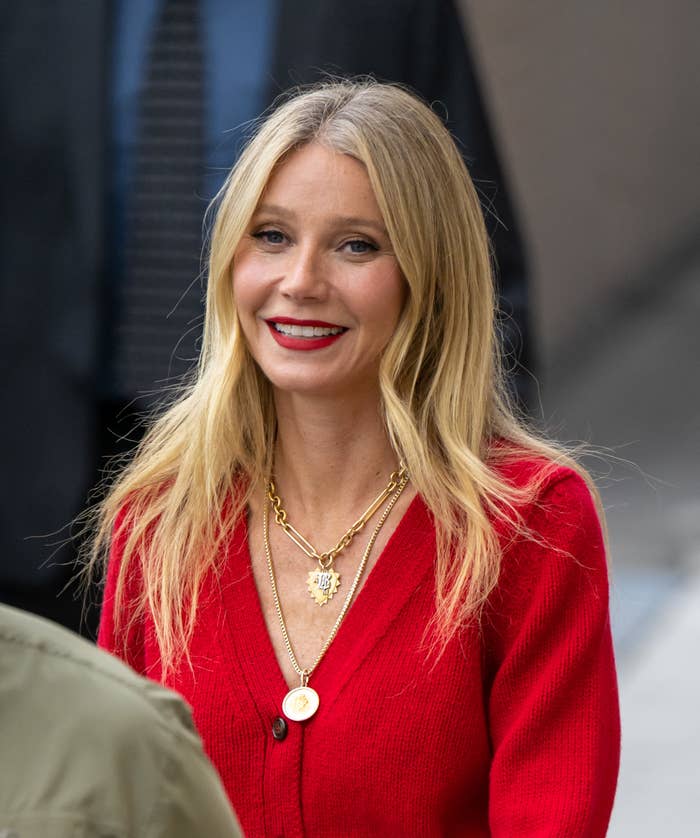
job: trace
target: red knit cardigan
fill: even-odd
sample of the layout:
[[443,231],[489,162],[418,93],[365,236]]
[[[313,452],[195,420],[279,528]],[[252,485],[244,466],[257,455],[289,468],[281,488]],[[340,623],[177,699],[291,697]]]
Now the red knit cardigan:
[[[608,610],[608,580],[600,525],[587,487],[576,474],[561,468],[548,480],[538,500],[524,515],[539,539],[504,543],[503,571],[480,625],[464,629],[439,658],[425,645],[424,630],[434,611],[435,530],[421,498],[414,499],[356,598],[312,681],[322,700],[317,714],[304,723],[278,722],[287,687],[275,659],[251,570],[243,519],[227,544],[222,576],[206,580],[191,650],[192,669],[185,663],[166,681],[192,705],[196,724],[248,836],[467,836],[593,838],[605,836],[616,785],[620,745],[618,701]],[[114,541],[98,644],[123,657],[139,672],[160,680],[159,653],[148,616],[126,639],[115,635],[113,605],[121,542]],[[516,484],[528,479],[533,464],[524,463],[510,470]]]

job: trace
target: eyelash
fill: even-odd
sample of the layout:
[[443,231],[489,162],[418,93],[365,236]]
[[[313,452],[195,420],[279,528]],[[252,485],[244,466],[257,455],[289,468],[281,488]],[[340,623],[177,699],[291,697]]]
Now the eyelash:
[[268,244],[273,245],[278,245],[283,243],[281,242],[272,242],[267,239],[268,236],[274,235],[281,236],[286,239],[286,236],[278,230],[271,228],[263,229],[257,232],[252,234],[254,238]]
[[[268,236],[280,236],[286,239],[286,235],[277,229],[271,228],[266,228],[252,234],[255,239],[274,247],[284,243],[281,241],[269,241]],[[341,246],[343,248],[349,245],[355,245],[360,244],[365,246],[367,250],[359,252],[351,250],[352,255],[365,255],[370,252],[374,252],[379,250],[378,246],[370,240],[362,238],[354,238],[343,243]]]

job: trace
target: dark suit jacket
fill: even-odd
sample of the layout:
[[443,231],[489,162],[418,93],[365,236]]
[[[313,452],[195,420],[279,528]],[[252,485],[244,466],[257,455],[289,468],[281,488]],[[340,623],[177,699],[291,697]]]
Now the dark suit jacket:
[[[6,4],[0,12],[0,164],[2,176],[0,237],[0,291],[2,326],[0,337],[4,405],[1,416],[3,463],[0,490],[0,595],[4,586],[30,586],[62,572],[52,567],[37,568],[49,555],[45,539],[32,539],[63,527],[84,505],[94,474],[99,332],[104,313],[101,298],[105,260],[104,192],[110,24],[108,0],[65,0],[55,3],[32,1]],[[525,329],[525,272],[523,252],[504,189],[494,190],[503,181],[459,19],[449,0],[282,0],[278,22],[274,66],[271,72],[270,99],[291,84],[312,81],[323,70],[340,73],[366,74],[411,85],[448,116],[447,123],[464,145],[473,175],[508,230],[490,223],[501,268],[502,289],[521,329]]]
[[2,478],[0,484],[0,587],[24,587],[62,574],[55,568],[37,568],[51,553],[43,536],[67,524],[85,503],[85,493],[93,462],[95,370],[101,267],[102,261],[104,66],[105,3],[97,1],[45,3],[30,0],[26,3],[6,3],[0,13],[0,169],[2,176],[0,191],[0,361],[2,365],[3,405],[0,421],[2,440]]

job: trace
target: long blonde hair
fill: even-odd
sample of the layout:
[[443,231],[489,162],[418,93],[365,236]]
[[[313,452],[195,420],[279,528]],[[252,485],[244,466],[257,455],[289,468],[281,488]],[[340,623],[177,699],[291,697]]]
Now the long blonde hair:
[[[503,381],[495,323],[496,310],[489,245],[478,198],[455,142],[436,115],[416,97],[397,86],[362,80],[327,82],[289,97],[261,124],[220,191],[211,241],[203,348],[195,380],[149,430],[133,458],[98,507],[89,565],[94,569],[104,560],[117,529],[123,542],[114,613],[119,627],[127,577],[136,562],[142,577],[141,596],[130,616],[137,620],[147,609],[152,617],[165,671],[172,666],[188,642],[196,617],[198,594],[203,577],[216,568],[221,545],[247,504],[252,489],[269,474],[276,426],[271,387],[249,355],[234,305],[232,289],[232,258],[273,170],[290,151],[312,141],[356,158],[365,166],[409,291],[399,324],[383,354],[380,376],[383,415],[391,445],[407,465],[413,484],[434,516],[437,538],[435,623],[443,643],[467,620],[478,614],[499,577],[500,551],[493,520],[505,517],[518,529],[518,506],[534,495],[554,463],[565,463],[582,473],[566,453],[534,435],[514,416]],[[541,456],[543,465],[529,486],[517,488],[505,480],[496,466],[504,457]]]

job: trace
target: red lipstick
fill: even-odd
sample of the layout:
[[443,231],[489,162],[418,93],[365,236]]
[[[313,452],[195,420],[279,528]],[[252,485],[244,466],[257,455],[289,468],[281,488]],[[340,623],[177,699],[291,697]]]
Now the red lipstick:
[[303,319],[305,320],[281,316],[279,317],[269,318],[266,322],[273,322],[285,325],[312,326],[316,326],[326,328],[344,328],[337,324],[316,320]]

